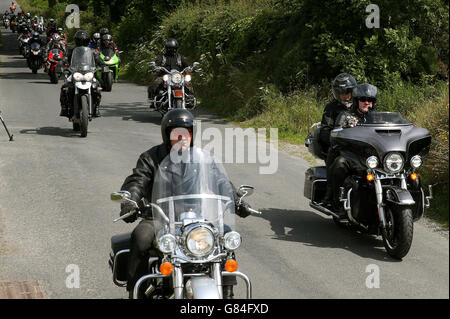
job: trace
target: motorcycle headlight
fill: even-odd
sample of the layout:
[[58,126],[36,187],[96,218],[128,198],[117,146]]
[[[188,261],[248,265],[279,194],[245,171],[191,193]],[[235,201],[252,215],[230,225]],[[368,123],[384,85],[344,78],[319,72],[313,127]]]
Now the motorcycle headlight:
[[386,170],[387,170],[392,173],[397,173],[401,171],[403,169],[404,163],[403,157],[398,153],[389,153],[385,158],[384,165]]
[[94,73],[90,72],[88,74],[87,72],[84,76],[84,80],[89,82],[92,81],[93,77],[94,77]]
[[232,231],[225,234],[224,239],[225,248],[229,249],[230,250],[234,250],[238,248],[240,246],[241,242],[241,238],[240,234],[234,231]]
[[412,157],[410,161],[411,166],[416,169],[417,168],[419,168],[422,164],[422,160],[420,156],[418,155],[416,155]]
[[161,252],[166,253],[166,254],[171,253],[175,251],[176,244],[176,240],[174,236],[170,234],[165,234],[167,235],[163,235],[158,241],[158,245]]
[[170,75],[166,74],[163,76],[163,79],[166,83],[169,79],[169,76]]
[[378,160],[376,156],[369,156],[371,157],[367,158],[366,162],[366,166],[371,169],[373,169],[377,167],[378,165]]
[[182,79],[182,77],[181,73],[176,72],[178,73],[173,73],[172,76],[172,81],[174,84],[178,84],[181,83]]
[[199,226],[191,230],[188,234],[186,238],[186,246],[189,251],[193,254],[197,256],[203,256],[209,254],[213,250],[214,246],[214,237],[212,232],[207,228]]
[[188,82],[190,82],[192,78],[193,77],[189,74],[188,73],[185,77],[185,81]]
[[73,79],[76,81],[82,81],[84,78],[83,74],[82,74],[78,72],[77,72],[73,74]]

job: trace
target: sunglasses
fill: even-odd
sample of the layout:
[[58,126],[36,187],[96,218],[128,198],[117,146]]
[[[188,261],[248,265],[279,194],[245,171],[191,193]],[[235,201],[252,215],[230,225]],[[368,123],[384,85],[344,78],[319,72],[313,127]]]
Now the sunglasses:
[[362,97],[358,99],[360,100],[358,101],[363,102],[369,102],[373,103],[377,100],[376,99],[368,97]]

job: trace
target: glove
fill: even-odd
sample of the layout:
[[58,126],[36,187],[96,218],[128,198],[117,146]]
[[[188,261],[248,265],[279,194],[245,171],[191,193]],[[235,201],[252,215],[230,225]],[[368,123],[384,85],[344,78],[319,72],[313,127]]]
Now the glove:
[[[126,202],[125,203],[121,203],[121,209],[120,216],[122,216],[136,209],[134,205],[132,203]],[[126,223],[133,223],[137,218],[137,213],[123,219]]]
[[236,210],[237,215],[238,215],[242,218],[244,218],[250,215],[252,213],[248,210],[250,207],[247,203],[243,202],[242,201],[240,205],[237,205]]

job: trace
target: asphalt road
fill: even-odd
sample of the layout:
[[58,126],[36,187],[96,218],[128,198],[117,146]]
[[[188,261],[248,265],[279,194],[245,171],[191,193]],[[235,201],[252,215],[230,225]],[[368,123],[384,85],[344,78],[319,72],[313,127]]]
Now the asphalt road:
[[[112,222],[118,215],[120,206],[109,200],[109,194],[119,189],[126,176],[130,174],[140,153],[161,142],[159,114],[150,111],[146,105],[146,87],[120,81],[114,85],[111,93],[103,93],[101,117],[90,122],[88,138],[81,138],[73,132],[71,123],[59,116],[59,91],[61,84],[51,84],[47,75],[41,70],[34,76],[26,66],[25,60],[17,54],[16,35],[2,28],[3,46],[0,51],[0,109],[8,127],[15,138],[13,142],[9,142],[5,132],[0,125],[0,282],[38,280],[48,298],[127,298],[126,292],[112,283],[110,270],[107,264],[111,235],[131,231],[134,225]],[[237,230],[242,234],[243,244],[237,253],[240,270],[252,279],[254,298],[449,298],[449,248],[448,233],[436,232],[422,221],[415,224],[413,245],[409,253],[401,262],[387,256],[380,238],[354,233],[336,226],[330,218],[312,210],[303,196],[304,171],[310,166],[299,154],[280,150],[277,154],[278,168],[274,174],[259,174],[260,164],[230,163],[225,166],[234,185],[250,184],[256,187],[256,192],[247,200],[253,207],[262,211],[262,215],[237,220]],[[198,111],[196,115],[201,119],[203,129],[216,128],[223,134],[230,124]],[[80,288],[67,288],[68,265],[77,265],[80,272]],[[367,288],[366,281],[371,274],[369,265],[377,265],[380,275],[379,288]],[[240,282],[237,291],[238,297],[243,297],[244,283]],[[0,0],[0,12],[4,12],[8,1]],[[239,145],[232,150],[242,152]]]

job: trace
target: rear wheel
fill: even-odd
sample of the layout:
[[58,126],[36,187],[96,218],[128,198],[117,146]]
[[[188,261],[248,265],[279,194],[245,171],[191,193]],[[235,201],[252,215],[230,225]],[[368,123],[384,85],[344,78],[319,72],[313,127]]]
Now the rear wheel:
[[77,131],[76,132],[80,131],[80,124],[78,123],[73,123],[73,131]]
[[89,104],[88,95],[82,95],[81,97],[80,95],[81,105],[80,123],[80,127],[81,137],[86,137],[88,132],[89,114]]
[[383,230],[382,235],[385,248],[390,256],[397,259],[402,259],[409,251],[412,243],[413,235],[413,217],[412,210],[409,208],[398,206],[386,206],[385,214],[386,224],[386,230]]

